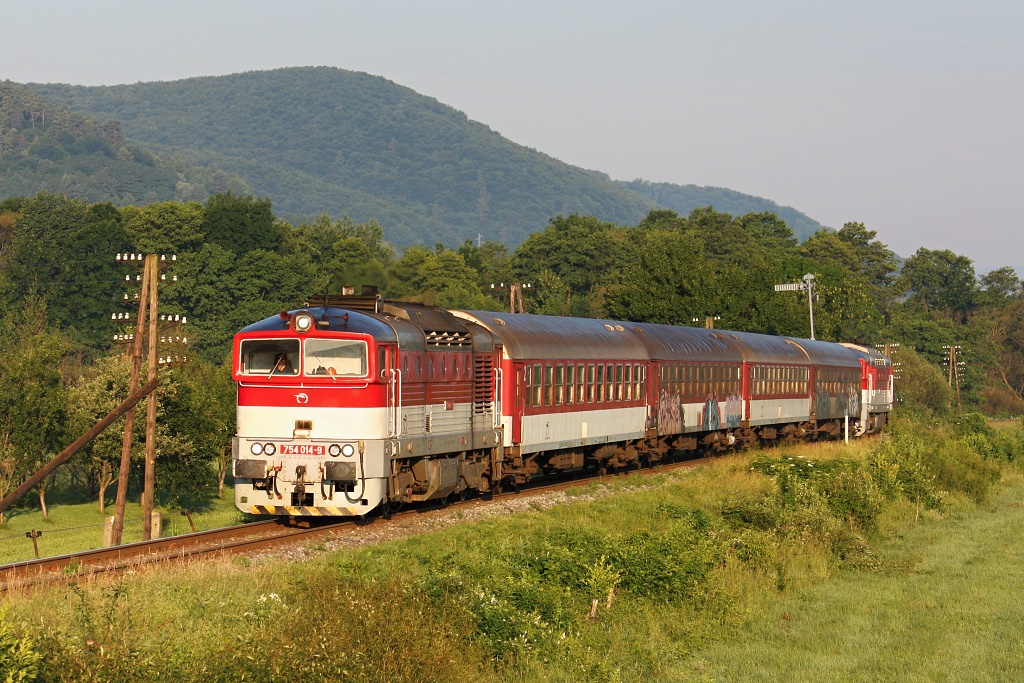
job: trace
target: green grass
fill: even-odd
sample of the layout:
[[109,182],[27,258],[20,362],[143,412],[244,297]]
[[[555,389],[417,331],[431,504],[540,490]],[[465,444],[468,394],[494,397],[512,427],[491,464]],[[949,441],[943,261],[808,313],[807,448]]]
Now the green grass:
[[[99,514],[97,502],[93,501],[88,503],[66,504],[52,504],[48,505],[49,519],[44,521],[40,510],[27,507],[8,510],[5,523],[0,528],[0,565],[34,558],[33,541],[24,534],[33,530],[43,531],[42,536],[37,539],[41,556],[54,556],[103,547],[104,518],[114,515],[114,503],[108,504],[104,514]],[[207,530],[240,523],[243,515],[234,506],[232,489],[226,486],[223,500],[212,499],[208,509],[191,515],[197,530]],[[126,504],[126,518],[123,542],[142,541],[141,508],[136,501]],[[192,532],[187,519],[176,510],[160,509],[163,516],[163,537]]]
[[1024,505],[1024,482],[1019,474],[1012,474],[985,508],[940,523],[933,520],[905,527],[905,532],[878,547],[884,570],[845,572],[830,580],[788,596],[727,641],[699,650],[683,665],[666,674],[665,680],[774,682],[941,681],[1007,681],[1024,679]]

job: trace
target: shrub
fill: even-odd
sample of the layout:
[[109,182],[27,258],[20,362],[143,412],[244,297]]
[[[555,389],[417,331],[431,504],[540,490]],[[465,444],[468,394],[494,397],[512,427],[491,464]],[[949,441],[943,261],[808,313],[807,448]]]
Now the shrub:
[[18,637],[7,620],[6,615],[7,610],[4,606],[0,611],[0,675],[6,683],[16,683],[34,681],[38,675],[41,656],[34,648],[32,640],[28,636]]

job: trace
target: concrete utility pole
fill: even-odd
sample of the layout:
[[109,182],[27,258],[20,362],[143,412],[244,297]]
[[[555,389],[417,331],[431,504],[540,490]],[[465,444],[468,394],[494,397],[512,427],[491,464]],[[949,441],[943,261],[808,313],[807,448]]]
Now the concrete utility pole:
[[815,276],[809,272],[803,276],[802,281],[798,283],[776,284],[774,288],[776,292],[783,291],[803,291],[807,293],[809,307],[810,329],[810,339],[815,340],[813,302]]

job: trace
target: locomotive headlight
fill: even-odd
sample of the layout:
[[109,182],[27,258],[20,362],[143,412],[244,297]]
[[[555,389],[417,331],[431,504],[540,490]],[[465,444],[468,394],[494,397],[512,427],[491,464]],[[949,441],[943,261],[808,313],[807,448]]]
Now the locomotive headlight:
[[328,448],[329,455],[333,457],[337,457],[341,452],[341,447],[337,444],[331,444]]
[[292,317],[292,326],[294,331],[300,334],[308,333],[316,325],[312,315],[305,311],[303,311],[296,314]]
[[276,452],[276,446],[272,443],[266,443],[263,447],[263,452],[269,456],[273,456]]
[[253,455],[261,455],[263,452],[263,445],[259,443],[251,443],[250,450]]
[[341,448],[341,452],[345,457],[349,457],[353,456],[355,452],[355,447],[351,444],[344,444]]

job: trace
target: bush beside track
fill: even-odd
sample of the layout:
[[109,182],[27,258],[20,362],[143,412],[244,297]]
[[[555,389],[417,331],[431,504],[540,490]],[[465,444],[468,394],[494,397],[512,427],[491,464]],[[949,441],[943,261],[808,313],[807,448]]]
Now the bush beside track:
[[[982,504],[1024,445],[1020,429],[994,430],[970,415],[953,424],[897,421],[885,435],[868,443],[797,446],[717,460],[703,468],[656,475],[640,482],[626,476],[581,487],[581,492],[609,485],[618,491],[599,500],[457,526],[447,530],[359,550],[329,553],[302,563],[228,561],[139,574],[87,586],[10,596],[6,619],[12,638],[32,640],[22,656],[37,654],[40,680],[276,680],[299,677],[372,681],[571,680],[643,680],[675,672],[696,648],[729,637],[792,591],[813,585],[849,566],[873,571],[890,569],[874,550],[877,542],[915,524],[932,524]],[[18,657],[1,655],[16,670]]]

